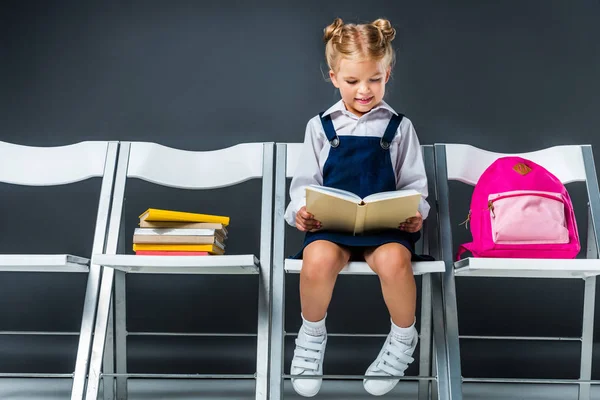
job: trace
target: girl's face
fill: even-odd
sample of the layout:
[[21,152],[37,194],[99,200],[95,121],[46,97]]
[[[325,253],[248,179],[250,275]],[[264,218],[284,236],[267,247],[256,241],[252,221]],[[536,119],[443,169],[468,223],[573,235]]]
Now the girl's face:
[[385,92],[385,85],[389,79],[390,73],[390,68],[384,68],[379,61],[367,60],[356,61],[344,58],[342,58],[339,64],[339,68],[337,72],[330,71],[330,77],[334,86],[340,90],[340,93],[347,110],[360,117],[380,103],[384,96]]

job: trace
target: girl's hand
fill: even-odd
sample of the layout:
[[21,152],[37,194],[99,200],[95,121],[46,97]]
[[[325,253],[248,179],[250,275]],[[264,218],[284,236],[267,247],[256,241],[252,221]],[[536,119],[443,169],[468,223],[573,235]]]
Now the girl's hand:
[[315,220],[313,215],[307,212],[304,205],[297,213],[296,218],[296,225],[297,229],[304,232],[308,231],[313,232],[318,230],[321,228],[321,224],[319,221]]
[[423,223],[423,219],[421,213],[417,211],[417,215],[408,219],[404,222],[399,225],[399,228],[404,231],[412,233],[417,232],[422,228]]

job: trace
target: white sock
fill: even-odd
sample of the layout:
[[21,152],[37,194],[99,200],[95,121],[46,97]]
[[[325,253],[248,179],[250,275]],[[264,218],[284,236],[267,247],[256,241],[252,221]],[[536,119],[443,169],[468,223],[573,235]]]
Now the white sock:
[[415,321],[411,326],[407,327],[400,327],[394,324],[393,320],[391,323],[391,329],[392,337],[396,340],[408,346],[412,345],[414,337],[417,333],[415,327]]
[[325,316],[321,321],[312,322],[305,319],[303,315],[302,316],[303,323],[301,328],[305,333],[310,336],[317,337],[321,337],[326,335]]

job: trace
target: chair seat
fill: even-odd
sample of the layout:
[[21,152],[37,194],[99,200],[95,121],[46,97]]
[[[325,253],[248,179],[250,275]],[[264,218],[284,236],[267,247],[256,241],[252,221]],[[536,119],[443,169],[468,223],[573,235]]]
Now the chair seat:
[[543,278],[585,278],[591,276],[600,275],[600,259],[519,259],[497,258],[466,258],[455,263],[455,268],[454,272],[455,276],[499,277]]
[[2,254],[0,257],[0,271],[25,272],[89,272],[89,259],[72,255],[64,254]]
[[[441,272],[445,272],[445,265],[443,261],[429,261],[425,262],[413,262],[413,275],[420,275],[428,273]],[[342,269],[341,274],[368,275],[374,275],[374,273],[366,262],[350,262]],[[286,259],[284,268],[286,272],[295,273],[299,273],[302,266],[302,260]]]
[[92,258],[92,263],[103,266],[109,267],[129,273],[162,274],[259,274],[259,260],[253,255],[226,255],[204,256],[165,256],[143,255],[116,255],[94,254]]

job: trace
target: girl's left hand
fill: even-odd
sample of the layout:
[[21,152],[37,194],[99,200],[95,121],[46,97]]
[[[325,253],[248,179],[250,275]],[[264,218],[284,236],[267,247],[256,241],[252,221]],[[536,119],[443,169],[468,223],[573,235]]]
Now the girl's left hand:
[[408,219],[404,222],[399,225],[400,229],[411,233],[418,232],[422,227],[423,223],[423,219],[421,213],[417,210],[417,215]]

